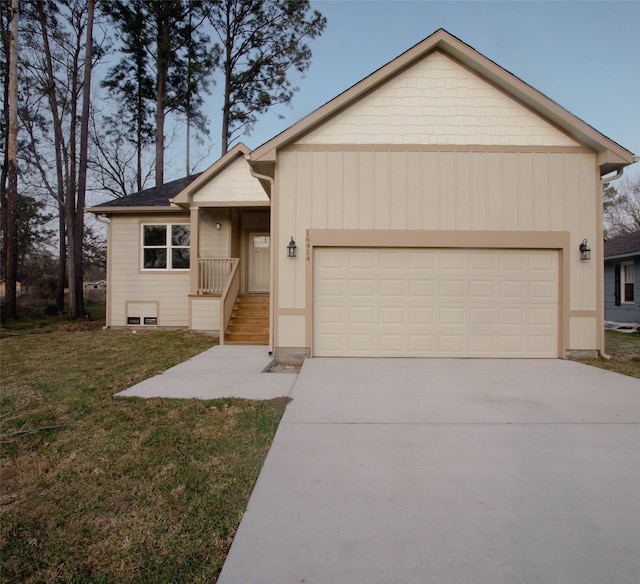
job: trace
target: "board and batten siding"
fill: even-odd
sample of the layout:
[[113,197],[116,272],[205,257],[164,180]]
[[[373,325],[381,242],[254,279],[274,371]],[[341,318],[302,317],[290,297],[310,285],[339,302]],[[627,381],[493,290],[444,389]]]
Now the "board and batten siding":
[[[595,220],[596,164],[595,155],[582,152],[573,153],[417,151],[305,151],[293,150],[280,154],[279,227],[277,249],[285,249],[292,233],[298,241],[304,241],[306,229],[510,231],[568,231],[571,235],[570,248],[576,250],[584,237],[594,242],[598,232]],[[581,263],[575,257],[571,277],[571,308],[575,310],[595,310],[595,262]],[[304,263],[285,261],[279,270],[291,285],[279,286],[279,306],[289,308],[303,308],[305,300]]]
[[114,327],[127,326],[127,304],[138,303],[157,303],[158,326],[185,328],[189,326],[189,270],[179,271],[158,271],[154,272],[141,270],[141,225],[149,223],[190,223],[189,214],[174,214],[165,213],[157,215],[137,216],[115,215],[111,217],[110,279],[109,296],[110,314],[109,325]]

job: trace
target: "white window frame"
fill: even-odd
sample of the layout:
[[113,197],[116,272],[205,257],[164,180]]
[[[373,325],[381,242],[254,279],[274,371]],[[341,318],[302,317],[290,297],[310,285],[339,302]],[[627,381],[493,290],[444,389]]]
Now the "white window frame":
[[[181,272],[188,271],[191,266],[181,267],[173,267],[173,250],[182,249],[189,250],[190,256],[190,223],[181,222],[171,223],[151,222],[153,223],[142,223],[140,231],[140,270],[147,272],[158,272],[177,271]],[[149,249],[166,250],[166,263],[165,267],[145,267],[145,250]],[[165,240],[164,245],[145,245],[145,227],[152,227],[150,226],[165,227]],[[184,226],[189,227],[189,245],[174,245],[172,241],[173,226]]]
[[[621,263],[621,274],[620,279],[621,291],[621,304],[635,304],[636,291],[635,290],[635,274],[634,261],[626,262]],[[627,299],[626,288],[627,290],[627,284],[632,284],[632,292],[630,301]]]

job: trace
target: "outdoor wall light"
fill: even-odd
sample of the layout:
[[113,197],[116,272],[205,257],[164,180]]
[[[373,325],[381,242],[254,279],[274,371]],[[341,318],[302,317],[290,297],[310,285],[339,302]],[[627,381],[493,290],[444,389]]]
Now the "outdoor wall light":
[[287,247],[287,256],[290,258],[295,258],[297,255],[297,246],[292,236],[291,240]]
[[590,260],[591,258],[591,251],[587,243],[587,239],[584,239],[580,245],[579,248],[581,256],[581,260]]
[[216,228],[217,230],[221,230],[222,224],[219,222],[216,223]]

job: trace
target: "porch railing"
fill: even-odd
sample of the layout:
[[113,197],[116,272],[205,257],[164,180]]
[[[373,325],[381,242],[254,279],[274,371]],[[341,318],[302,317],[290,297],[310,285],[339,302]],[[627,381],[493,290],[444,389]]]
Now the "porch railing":
[[220,319],[221,327],[219,343],[224,346],[224,338],[227,327],[231,318],[237,296],[240,290],[240,271],[238,268],[238,262],[233,267],[230,275],[221,296],[220,303]]
[[197,293],[200,295],[210,294],[217,295],[221,295],[225,289],[232,273],[239,262],[239,258],[198,258],[198,288]]

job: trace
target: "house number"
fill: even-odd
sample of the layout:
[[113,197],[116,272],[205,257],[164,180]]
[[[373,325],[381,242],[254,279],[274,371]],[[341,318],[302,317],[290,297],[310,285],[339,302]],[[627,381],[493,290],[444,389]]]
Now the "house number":
[[307,228],[306,233],[306,234],[305,257],[306,261],[310,261],[310,246],[311,248],[310,241],[309,231]]

